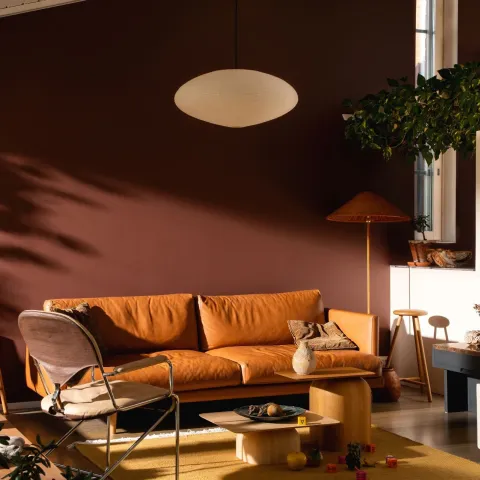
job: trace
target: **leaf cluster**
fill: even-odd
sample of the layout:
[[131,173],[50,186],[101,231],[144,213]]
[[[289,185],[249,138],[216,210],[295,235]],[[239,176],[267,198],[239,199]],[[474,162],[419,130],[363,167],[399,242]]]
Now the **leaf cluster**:
[[[52,441],[47,444],[43,444],[40,437],[37,434],[36,443],[24,446],[22,452],[16,455],[12,458],[8,458],[0,453],[0,467],[6,469],[13,469],[3,477],[3,479],[18,480],[41,480],[45,475],[45,468],[50,467],[50,460],[44,455],[56,447],[55,441]],[[62,475],[67,480],[93,480],[93,473],[86,474],[81,472],[75,472],[68,466],[66,470]],[[9,436],[0,436],[0,444],[5,445],[9,444]],[[5,424],[0,422],[0,432]]]
[[387,79],[388,87],[375,94],[367,95],[354,104],[351,100],[345,100],[343,105],[353,110],[353,114],[346,122],[346,138],[360,141],[361,147],[380,151],[385,159],[389,160],[396,149],[413,162],[421,154],[428,164],[451,148],[465,155],[471,154],[475,151],[476,131],[480,129],[480,62],[471,62],[463,65],[457,64],[453,67],[439,70],[438,75],[428,79],[419,74],[416,86],[408,82],[406,76],[399,80]]
[[422,234],[424,239],[425,239],[425,237],[424,232],[429,229],[431,228],[429,218],[430,220],[430,215],[418,215],[413,218],[412,223],[415,230],[417,232]]

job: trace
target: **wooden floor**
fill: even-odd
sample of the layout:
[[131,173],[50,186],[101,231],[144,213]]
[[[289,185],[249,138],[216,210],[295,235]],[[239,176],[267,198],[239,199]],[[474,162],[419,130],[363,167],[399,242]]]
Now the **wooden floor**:
[[[476,462],[480,463],[480,451],[477,447],[476,430],[476,416],[468,413],[445,414],[443,410],[443,397],[435,396],[432,404],[428,404],[424,397],[416,389],[404,388],[399,403],[377,403],[373,405],[373,423],[384,429],[410,439]],[[42,413],[9,414],[9,420],[28,437],[33,440],[38,432],[43,441],[58,438],[69,428],[64,422]],[[192,428],[210,426],[197,416],[201,412],[225,410],[237,405],[222,405],[211,403],[209,404],[183,404],[182,409],[182,428]],[[147,428],[157,417],[155,413],[142,411],[141,415],[129,413],[119,419],[119,427],[117,436],[131,435]],[[74,449],[62,448],[52,456],[56,462],[70,465],[99,473],[97,468]],[[83,423],[79,430],[79,434],[74,434],[66,444],[86,438],[102,438],[105,434],[105,424],[98,420]],[[298,404],[307,399],[304,397],[293,403]],[[172,424],[168,423],[163,427],[171,430]]]

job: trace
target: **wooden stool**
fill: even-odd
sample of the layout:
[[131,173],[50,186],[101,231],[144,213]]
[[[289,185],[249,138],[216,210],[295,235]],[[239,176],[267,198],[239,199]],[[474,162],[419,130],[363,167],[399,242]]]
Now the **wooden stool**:
[[393,314],[398,315],[396,322],[389,355],[388,356],[386,364],[386,368],[390,368],[392,357],[398,334],[404,316],[411,316],[413,322],[416,353],[419,377],[415,377],[401,378],[401,380],[413,384],[420,385],[423,394],[423,387],[426,386],[428,402],[432,402],[432,397],[430,381],[428,372],[426,359],[423,341],[419,319],[420,316],[424,316],[428,314],[425,310],[402,309],[401,310],[394,310]]
[[8,414],[8,410],[7,403],[6,394],[4,386],[2,374],[0,369],[0,400],[3,414],[6,415]]

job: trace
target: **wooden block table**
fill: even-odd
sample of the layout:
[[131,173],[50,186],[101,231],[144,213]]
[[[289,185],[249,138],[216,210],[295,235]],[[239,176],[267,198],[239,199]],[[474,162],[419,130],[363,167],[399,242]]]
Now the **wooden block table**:
[[[21,437],[25,440],[26,444],[32,443],[19,431],[7,420],[7,418],[0,414],[0,423],[4,423],[4,428],[0,431],[0,435],[3,435],[11,437],[14,436]],[[45,472],[45,476],[42,477],[42,480],[63,480],[64,478],[60,470],[55,466],[52,462],[50,468],[44,468]],[[0,469],[0,479],[9,472],[8,471]]]
[[309,394],[310,411],[339,421],[339,425],[336,429],[311,430],[311,439],[317,441],[321,449],[332,451],[346,452],[348,443],[357,442],[364,444],[371,443],[371,390],[364,378],[376,376],[375,373],[355,368],[341,367],[342,368],[320,369],[308,375],[299,375],[292,371],[284,371],[275,373],[296,382],[312,382],[310,387]]
[[310,427],[310,431],[322,430],[322,427],[340,424],[335,420],[307,411],[304,415],[307,419],[307,425],[299,426],[296,418],[287,421],[275,422],[257,422],[241,416],[232,411],[222,412],[200,414],[200,416],[210,422],[237,434],[236,439],[236,454],[238,458],[249,464],[257,465],[286,463],[288,453],[300,450],[300,437],[296,429]]

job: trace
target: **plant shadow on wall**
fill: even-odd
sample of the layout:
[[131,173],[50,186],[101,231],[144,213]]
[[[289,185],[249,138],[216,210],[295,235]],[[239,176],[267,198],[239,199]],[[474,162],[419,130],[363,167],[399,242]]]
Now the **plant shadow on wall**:
[[[34,14],[13,20],[2,27],[5,44],[16,44],[15,52],[2,51],[3,69],[11,73],[0,79],[0,83],[9,93],[2,100],[0,115],[0,151],[11,151],[42,162],[88,185],[122,194],[135,190],[155,192],[222,209],[227,212],[317,233],[326,227],[321,218],[336,207],[335,199],[339,194],[337,186],[324,179],[338,175],[337,159],[342,161],[342,188],[346,197],[357,194],[359,178],[368,177],[364,167],[343,153],[340,97],[336,112],[326,112],[318,126],[318,83],[312,76],[290,73],[304,98],[296,109],[280,120],[247,129],[226,129],[195,120],[178,111],[172,100],[178,87],[197,74],[231,65],[233,58],[233,42],[218,39],[232,39],[233,2],[179,2],[180,6],[145,0],[140,16],[132,16],[129,1],[87,2],[71,9],[72,15],[62,8],[40,13],[42,21]],[[113,3],[117,18],[128,19],[128,29],[114,29],[105,40],[105,25],[110,22]],[[31,45],[16,34],[17,21],[22,29],[34,32],[37,48],[31,56]],[[28,72],[35,73],[35,88],[31,88]],[[288,69],[288,63],[283,58],[281,64],[268,67]],[[171,20],[158,28],[159,17]],[[311,73],[323,76],[322,67]],[[324,97],[331,98],[332,92],[325,91]],[[198,22],[199,14],[206,20]],[[320,139],[317,131],[324,129]]]
[[[37,249],[28,246],[30,241],[35,240],[52,244],[62,250],[67,250],[82,255],[95,255],[96,251],[93,247],[69,235],[64,234],[48,223],[48,219],[51,209],[49,205],[53,198],[97,208],[98,206],[86,199],[63,190],[57,186],[51,170],[19,156],[1,154],[0,159],[0,262],[4,267],[0,279],[0,346],[1,364],[14,363],[19,359],[13,343],[18,339],[17,318],[18,314],[25,306],[21,293],[16,287],[15,266],[28,264],[39,268],[66,272],[69,268],[56,258],[40,253]],[[4,369],[5,383],[14,385],[16,380],[10,377],[15,373],[8,369]]]
[[[40,242],[58,245],[61,249],[91,256],[91,245],[76,245],[74,239],[59,235],[56,226],[46,227],[49,212],[44,205],[44,196],[53,196],[66,205],[98,200],[91,208],[102,208],[105,191],[113,195],[112,223],[122,221],[129,240],[137,234],[129,231],[120,196],[144,197],[147,237],[164,236],[177,229],[191,228],[189,249],[200,248],[194,243],[200,208],[255,225],[252,243],[244,247],[240,238],[234,245],[222,245],[222,224],[214,220],[212,238],[203,241],[203,248],[268,250],[267,242],[274,241],[273,255],[281,256],[286,271],[280,280],[269,278],[265,285],[289,285],[293,290],[299,279],[306,288],[323,287],[334,273],[350,282],[351,290],[348,301],[356,303],[355,278],[336,267],[348,255],[352,271],[363,268],[363,257],[355,255],[355,249],[363,249],[363,231],[346,226],[328,225],[324,217],[361,190],[368,189],[371,175],[367,154],[354,153],[343,137],[341,99],[351,91],[342,66],[331,66],[344,87],[328,89],[323,62],[304,61],[308,54],[291,56],[287,62],[279,44],[287,46],[294,52],[309,50],[313,56],[319,52],[310,35],[321,35],[311,15],[312,28],[292,30],[289,15],[280,16],[282,35],[265,36],[280,43],[259,48],[251,38],[243,51],[246,64],[259,65],[293,84],[301,98],[295,110],[278,120],[246,129],[228,129],[200,122],[181,113],[172,102],[177,88],[196,75],[232,65],[233,44],[228,39],[233,39],[233,2],[165,2],[142,0],[142,7],[133,14],[128,0],[90,1],[6,19],[0,30],[0,56],[2,60],[0,124],[0,152],[6,177],[0,176],[5,213],[0,218],[0,231],[5,232],[5,261],[28,263],[50,271],[66,269],[68,265],[38,252]],[[174,218],[165,204],[172,200],[195,206],[182,218]],[[162,280],[155,278],[139,282],[138,292],[155,289]],[[57,188],[65,179],[78,185],[84,195],[70,195],[68,188]],[[14,311],[21,309],[25,301],[6,292]],[[301,239],[294,253],[282,234]],[[162,253],[159,249],[152,258],[152,266],[162,265]],[[106,33],[105,26],[112,23],[112,10],[119,26]],[[271,258],[265,265],[265,278],[276,266]],[[6,273],[9,291],[18,293],[10,274]],[[58,177],[55,184],[41,175]],[[60,229],[69,229],[63,218]],[[32,287],[22,294],[33,296]],[[262,32],[266,27],[256,20]],[[267,229],[275,233],[262,236]],[[261,259],[261,250],[253,252]],[[385,257],[379,269],[387,264]]]

